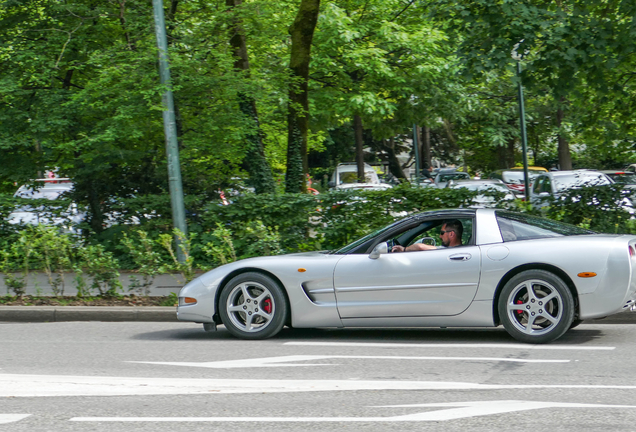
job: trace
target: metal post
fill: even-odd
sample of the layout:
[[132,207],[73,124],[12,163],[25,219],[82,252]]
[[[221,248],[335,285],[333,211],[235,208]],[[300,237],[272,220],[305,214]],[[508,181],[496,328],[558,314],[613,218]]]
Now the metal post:
[[[153,0],[155,27],[159,57],[160,81],[165,90],[162,96],[164,131],[165,135],[169,182],[173,222],[173,226],[187,235],[187,226],[185,218],[185,211],[182,182],[180,167],[178,144],[176,133],[176,126],[173,97],[170,80],[170,74],[167,41],[163,5],[163,0]],[[185,262],[185,256],[181,248],[181,242],[177,237],[177,255],[180,262]]]
[[420,163],[418,139],[417,126],[415,123],[413,126],[413,135],[414,155],[415,159],[416,173],[415,180],[417,185],[420,186]]
[[522,147],[522,151],[524,172],[524,178],[525,198],[526,202],[529,202],[529,174],[528,169],[527,146],[527,140],[525,118],[525,112],[523,90],[521,79],[521,64],[519,60],[517,60],[518,95],[520,123]]

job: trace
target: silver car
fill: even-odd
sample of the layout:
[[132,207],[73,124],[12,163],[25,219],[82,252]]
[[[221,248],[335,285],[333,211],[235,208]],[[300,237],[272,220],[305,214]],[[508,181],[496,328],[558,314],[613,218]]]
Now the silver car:
[[[556,339],[583,320],[604,317],[630,308],[636,299],[636,236],[595,234],[588,230],[542,218],[496,209],[464,209],[435,211],[416,214],[374,232],[339,250],[247,259],[218,267],[187,284],[180,292],[177,313],[179,320],[203,323],[205,330],[213,330],[220,323],[235,336],[247,339],[262,339],[276,335],[284,325],[300,328],[329,327],[492,327],[503,325],[512,337],[527,343],[546,343]],[[464,245],[416,252],[389,253],[394,245],[406,246],[419,242],[438,246],[442,235],[449,231],[450,220],[461,223],[462,230],[454,229]]]
[[456,189],[464,188],[476,192],[481,192],[472,199],[472,204],[468,207],[473,208],[486,208],[495,207],[499,204],[501,206],[511,205],[515,198],[514,194],[510,190],[503,181],[496,179],[473,180],[450,180],[447,185],[447,188]]

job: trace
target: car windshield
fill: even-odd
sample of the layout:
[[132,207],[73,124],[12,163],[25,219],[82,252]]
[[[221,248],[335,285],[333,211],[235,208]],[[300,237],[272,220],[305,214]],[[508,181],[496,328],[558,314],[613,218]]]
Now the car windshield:
[[[45,186],[41,188],[37,189],[28,188],[23,186],[13,195],[16,197],[26,199],[41,199],[56,200],[61,197],[63,193],[68,192],[69,188],[51,187]],[[24,205],[15,207],[14,211],[19,212],[26,212],[39,211],[43,210],[43,207],[39,206]]]
[[438,182],[447,182],[451,180],[465,179],[469,179],[470,177],[467,173],[459,172],[458,173],[446,174],[441,174],[440,173]]
[[[357,172],[341,172],[339,176],[341,184],[348,184],[359,183],[358,178]],[[375,177],[373,172],[365,172],[365,183],[378,183],[378,181],[373,177]]]
[[48,188],[34,189],[27,188],[23,189],[21,188],[16,192],[15,197],[30,199],[45,199],[54,200],[59,198],[61,194],[68,191],[68,189],[53,189]]
[[575,226],[543,218],[504,211],[496,211],[496,215],[499,226],[504,242],[510,241],[535,239],[575,235],[580,235],[595,234],[592,231]]
[[[502,173],[502,178],[504,182],[514,184],[524,184],[524,173],[523,169],[518,171],[506,171]],[[542,171],[536,170],[529,170],[529,179],[532,180],[542,173]]]
[[395,226],[403,222],[405,220],[401,220],[385,227],[379,229],[361,238],[340,249],[334,251],[331,253],[338,254],[345,254],[349,252],[362,244],[370,239],[380,235],[385,232],[391,229]]
[[598,186],[611,184],[611,182],[605,174],[589,172],[581,172],[559,176],[554,176],[553,180],[557,190],[561,191],[566,189],[577,188],[585,186]]

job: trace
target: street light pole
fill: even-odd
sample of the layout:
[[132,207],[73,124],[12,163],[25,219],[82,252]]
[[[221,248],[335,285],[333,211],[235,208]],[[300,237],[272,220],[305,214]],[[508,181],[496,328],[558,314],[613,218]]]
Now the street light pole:
[[524,182],[525,198],[526,202],[529,202],[529,174],[528,169],[527,146],[527,139],[525,119],[525,112],[523,90],[521,79],[521,64],[520,60],[517,60],[518,95],[520,123],[522,147],[522,151],[524,172]]
[[529,178],[527,152],[527,139],[525,119],[525,111],[521,72],[522,72],[521,65],[522,57],[528,54],[527,50],[522,54],[518,53],[519,46],[525,41],[523,39],[516,44],[511,52],[512,57],[517,63],[517,72],[518,98],[521,136],[522,146],[523,165],[524,177],[524,193],[526,202],[529,202]]
[[[168,52],[163,5],[163,0],[153,0],[155,27],[159,57],[160,81],[165,90],[162,96],[164,131],[166,143],[166,150],[173,222],[174,227],[181,231],[185,235],[187,235],[187,226],[185,218],[185,209],[177,138],[176,133],[176,125],[174,103],[170,79],[170,73],[168,57]],[[185,256],[181,248],[182,240],[176,237],[177,249],[177,257],[180,262],[185,262]]]

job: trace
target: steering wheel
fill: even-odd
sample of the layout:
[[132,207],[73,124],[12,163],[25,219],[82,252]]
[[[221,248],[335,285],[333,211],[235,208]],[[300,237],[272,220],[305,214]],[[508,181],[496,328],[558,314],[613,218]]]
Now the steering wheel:
[[393,246],[398,245],[400,245],[399,241],[396,239],[389,239],[387,242],[388,252],[391,253],[392,251]]

